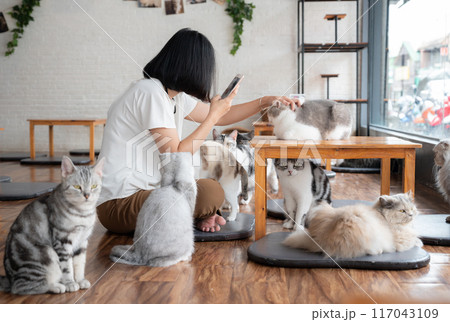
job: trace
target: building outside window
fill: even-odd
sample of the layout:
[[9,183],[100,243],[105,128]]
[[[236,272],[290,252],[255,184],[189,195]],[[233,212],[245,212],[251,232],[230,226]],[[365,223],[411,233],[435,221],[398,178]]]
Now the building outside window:
[[410,134],[438,139],[450,136],[450,57],[449,53],[450,27],[450,0],[395,0],[389,1],[388,16],[386,66],[384,107],[379,118],[374,119],[375,124]]

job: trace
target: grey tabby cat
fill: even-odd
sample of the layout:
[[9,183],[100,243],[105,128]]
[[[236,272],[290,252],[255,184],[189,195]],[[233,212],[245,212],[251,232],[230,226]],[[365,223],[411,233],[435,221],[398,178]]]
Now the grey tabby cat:
[[[436,169],[436,182],[439,190],[446,200],[450,203],[450,139],[444,139],[437,144],[433,149],[435,154],[434,158]],[[446,222],[450,223],[450,216],[446,217]]]
[[193,213],[194,213],[197,191],[197,187],[194,177],[194,170],[192,162],[192,154],[188,152],[160,154],[162,179],[160,188],[153,190],[143,205],[138,215],[133,241],[133,245],[119,245],[112,248],[110,259],[115,262],[134,265],[156,266],[160,267],[173,265],[181,261],[189,261],[194,251]]
[[292,228],[296,229],[298,224],[304,225],[304,217],[314,202],[324,201],[331,205],[331,186],[328,178],[323,169],[310,160],[306,159],[275,159],[275,165],[278,175],[284,196],[285,207],[288,215],[283,225],[284,228]]
[[105,159],[100,160],[95,166],[87,167],[76,167],[69,158],[64,156],[62,160],[62,181],[53,192],[34,201],[25,207],[16,219],[11,228],[7,238],[4,259],[4,265],[7,276],[0,276],[0,290],[18,294],[64,293],[89,288],[90,284],[84,275],[88,239],[93,229],[96,218],[96,203],[100,194],[102,170]]
[[274,133],[278,139],[295,140],[308,140],[306,139],[317,140],[346,139],[350,136],[352,128],[352,118],[350,110],[344,105],[328,100],[310,100],[304,102],[302,106],[293,111],[291,110],[290,106],[284,105],[279,101],[274,101],[271,107],[268,108],[268,116],[270,121],[274,126]]

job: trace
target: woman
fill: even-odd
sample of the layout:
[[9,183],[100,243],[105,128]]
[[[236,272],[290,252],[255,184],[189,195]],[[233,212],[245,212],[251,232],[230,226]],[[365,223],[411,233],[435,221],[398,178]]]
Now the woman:
[[[224,100],[217,96],[210,99],[211,90],[215,71],[215,60],[214,49],[206,37],[195,31],[186,28],[179,31],[172,37],[157,56],[148,63],[144,69],[144,79],[132,83],[126,91],[110,107],[104,132],[100,157],[106,157],[103,174],[103,186],[97,209],[99,220],[110,231],[120,233],[132,232],[135,228],[138,212],[149,195],[158,185],[161,177],[158,168],[158,153],[148,153],[150,160],[144,158],[137,147],[148,147],[148,151],[171,152],[196,152],[214,126],[231,124],[245,119],[257,113],[263,108],[269,106],[276,96],[267,96],[247,103],[231,106],[232,100],[237,95],[238,87]],[[226,221],[217,214],[224,200],[224,193],[219,183],[211,179],[199,179],[197,185],[198,189],[196,207],[194,213],[197,228],[203,231],[217,232]],[[189,136],[181,140],[183,118],[200,124]],[[294,108],[295,102],[285,97],[280,99]]]

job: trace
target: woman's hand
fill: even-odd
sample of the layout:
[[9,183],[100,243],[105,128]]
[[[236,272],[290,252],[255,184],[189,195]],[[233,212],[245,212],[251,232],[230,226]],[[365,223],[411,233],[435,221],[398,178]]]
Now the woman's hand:
[[265,96],[261,98],[261,104],[260,108],[262,109],[271,106],[273,101],[278,100],[283,104],[285,105],[289,105],[291,106],[291,110],[295,110],[297,106],[300,107],[301,103],[299,99],[295,98],[291,98],[284,96]]
[[219,98],[221,97],[220,95],[216,95],[216,96],[212,98],[208,115],[207,117],[212,119],[215,125],[225,114],[229,112],[232,104],[232,100],[236,95],[238,91],[239,85],[238,85],[230,94],[229,96],[223,99]]

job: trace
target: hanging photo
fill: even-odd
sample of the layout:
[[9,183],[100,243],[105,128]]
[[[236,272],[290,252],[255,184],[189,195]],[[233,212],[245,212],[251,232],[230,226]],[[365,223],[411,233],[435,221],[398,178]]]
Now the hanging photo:
[[165,3],[165,7],[166,15],[180,14],[184,13],[184,9],[183,0],[166,0]]
[[161,8],[161,1],[163,0],[138,0],[138,6],[144,8]]
[[9,29],[6,22],[5,18],[2,12],[0,12],[0,33],[7,32]]
[[189,4],[195,4],[206,3],[206,0],[186,0],[186,3]]
[[220,5],[224,5],[226,0],[212,0],[215,2],[219,4]]

